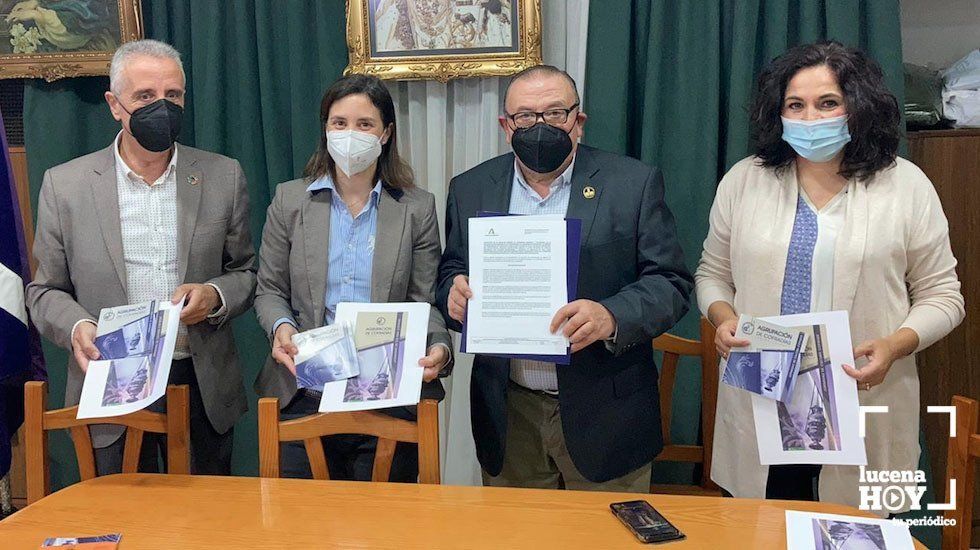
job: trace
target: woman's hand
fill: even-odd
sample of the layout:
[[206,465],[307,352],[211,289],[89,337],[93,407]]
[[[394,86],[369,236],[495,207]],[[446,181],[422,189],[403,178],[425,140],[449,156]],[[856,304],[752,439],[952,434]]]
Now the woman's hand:
[[272,354],[273,359],[285,367],[296,377],[296,370],[293,358],[298,352],[298,350],[292,341],[292,336],[298,332],[295,326],[287,322],[283,322],[276,330],[273,341]]
[[718,352],[721,356],[727,359],[731,348],[736,348],[749,346],[752,343],[747,340],[734,338],[738,325],[738,317],[733,317],[717,325],[715,335],[715,345]]
[[857,381],[859,390],[869,390],[883,382],[892,365],[896,360],[912,353],[918,346],[918,335],[912,329],[902,328],[891,336],[863,342],[854,349],[853,354],[856,360],[862,357],[867,357],[869,361],[863,368],[857,369],[850,365],[842,365],[845,372]]
[[449,359],[449,353],[446,346],[437,344],[429,347],[427,351],[427,355],[419,360],[419,365],[424,368],[423,379],[424,382],[429,382],[437,378],[440,371],[445,365]]

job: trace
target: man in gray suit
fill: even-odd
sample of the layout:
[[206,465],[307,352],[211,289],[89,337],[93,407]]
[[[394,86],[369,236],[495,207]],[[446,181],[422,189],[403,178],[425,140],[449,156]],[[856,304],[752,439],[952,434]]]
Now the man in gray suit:
[[[47,170],[40,193],[34,254],[38,270],[27,290],[28,307],[41,333],[58,345],[70,350],[65,405],[77,405],[89,361],[100,358],[94,343],[97,317],[102,308],[169,298],[175,303],[184,302],[169,383],[190,385],[192,471],[196,473],[230,474],[233,425],[247,408],[240,368],[229,321],[251,307],[255,285],[255,257],[248,226],[249,210],[245,179],[237,160],[176,144],[185,97],[185,77],[178,52],[170,46],[150,39],[123,44],[114,55],[110,70],[110,90],[104,94],[113,116],[123,128],[109,147]],[[91,429],[99,475],[120,471],[124,441],[121,426],[96,426]],[[144,445],[140,468],[151,471],[157,470],[157,453],[163,442],[159,437]],[[151,407],[163,411],[162,401]]]

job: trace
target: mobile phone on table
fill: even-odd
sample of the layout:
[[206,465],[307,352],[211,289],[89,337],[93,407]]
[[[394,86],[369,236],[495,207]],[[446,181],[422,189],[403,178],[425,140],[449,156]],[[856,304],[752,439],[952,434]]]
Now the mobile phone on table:
[[662,516],[654,507],[644,500],[635,500],[633,501],[619,502],[610,504],[611,511],[642,543],[659,543],[685,539],[685,535]]

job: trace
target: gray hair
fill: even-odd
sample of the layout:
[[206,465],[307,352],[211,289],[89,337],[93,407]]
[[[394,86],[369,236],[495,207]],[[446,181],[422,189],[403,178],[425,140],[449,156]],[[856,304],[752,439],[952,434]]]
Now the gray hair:
[[110,91],[118,96],[124,81],[123,72],[126,66],[133,57],[144,56],[165,59],[171,59],[175,61],[180,69],[182,77],[186,79],[179,52],[170,45],[160,41],[149,39],[143,39],[124,43],[116,50],[111,61],[109,74],[110,80]]

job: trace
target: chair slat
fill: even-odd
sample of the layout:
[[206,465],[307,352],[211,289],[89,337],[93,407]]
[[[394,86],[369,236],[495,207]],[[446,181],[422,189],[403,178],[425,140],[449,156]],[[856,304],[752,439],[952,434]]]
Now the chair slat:
[[328,466],[323,447],[320,437],[314,437],[303,440],[310,465],[313,478],[319,480],[329,480],[330,478]]
[[260,398],[258,405],[258,424],[259,448],[260,476],[266,478],[280,478],[280,443],[279,418],[279,406],[277,398]]
[[96,470],[94,458],[94,451],[88,426],[73,426],[69,428],[70,435],[74,445],[79,472],[80,481],[90,480],[96,477]]
[[419,482],[427,484],[441,484],[438,412],[438,401],[426,399],[420,402],[417,408],[418,440],[419,470]]
[[670,445],[672,441],[671,437],[672,407],[673,397],[676,380],[679,358],[676,354],[669,352],[664,352],[660,377],[659,389],[660,395],[661,421],[662,438],[665,445]]
[[77,419],[77,406],[45,412],[44,425],[45,430],[64,429],[79,425],[96,425],[109,424],[135,428],[146,432],[163,434],[167,432],[166,414],[142,410],[121,416],[106,418],[99,418]]
[[50,491],[49,468],[49,458],[46,451],[47,445],[47,433],[43,427],[43,417],[46,406],[46,382],[32,381],[25,384],[25,444],[26,466],[26,483],[28,504],[32,504],[47,495]]
[[321,436],[343,434],[359,434],[400,441],[416,443],[418,437],[416,423],[406,420],[399,419],[371,411],[357,411],[359,412],[319,413],[297,419],[280,422],[280,437],[282,441],[293,441]]
[[137,473],[139,465],[139,461],[142,448],[144,431],[129,427],[126,431],[126,435],[123,458],[122,473]]
[[168,386],[167,391],[167,413],[166,417],[167,429],[167,471],[171,474],[190,474],[190,446],[189,442],[190,432],[189,389],[186,385],[180,386]]
[[379,438],[377,442],[372,474],[372,481],[379,482],[389,481],[395,450],[398,443],[394,440]]

